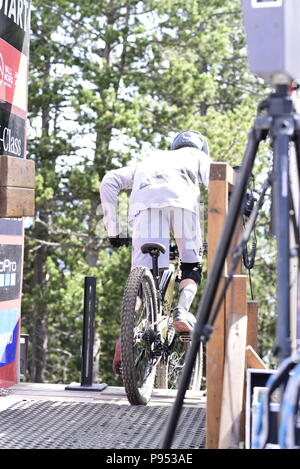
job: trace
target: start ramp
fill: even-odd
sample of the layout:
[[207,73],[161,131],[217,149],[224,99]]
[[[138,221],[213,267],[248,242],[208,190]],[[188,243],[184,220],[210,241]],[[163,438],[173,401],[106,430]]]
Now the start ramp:
[[[0,449],[159,449],[161,444],[169,414],[172,410],[172,405],[177,391],[155,389],[150,403],[146,406],[132,406],[128,402],[123,388],[113,387],[107,387],[103,392],[66,391],[64,385],[54,384],[20,383],[5,391],[0,398],[0,416],[1,420]],[[193,393],[188,390],[181,414],[180,420],[172,446],[173,449],[196,449],[205,447],[205,399],[201,393]]]

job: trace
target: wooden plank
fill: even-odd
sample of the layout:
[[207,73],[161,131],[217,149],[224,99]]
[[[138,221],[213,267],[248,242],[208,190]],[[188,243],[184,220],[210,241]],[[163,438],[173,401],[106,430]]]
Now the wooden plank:
[[262,369],[267,369],[267,367],[263,361],[252,347],[248,345],[246,348],[246,356],[247,368]]
[[[247,336],[246,359],[246,368],[250,368],[249,361],[249,348],[256,354],[259,360],[261,360],[258,356],[255,351],[257,348],[257,319],[258,305],[257,301],[249,300],[247,303]],[[245,378],[244,392],[243,399],[243,410],[240,421],[240,441],[245,441],[245,432],[246,418],[245,414],[246,404],[246,376]],[[257,361],[253,363],[253,359],[254,358],[250,357],[250,362],[254,365],[254,368],[259,367]]]
[[[206,349],[206,382],[207,390],[206,413],[206,449],[214,449],[218,447],[218,438],[220,425],[221,405],[221,401],[223,381],[224,360],[225,338],[225,301],[223,301],[214,324],[214,329]],[[221,288],[219,288],[218,295],[220,292]]]
[[12,187],[0,187],[0,218],[17,218],[27,216],[34,216],[35,212],[35,191],[32,189]]
[[26,159],[15,157],[3,155],[0,158],[0,186],[18,187],[32,189],[35,187],[35,165],[34,161]]
[[226,334],[229,334],[230,325],[232,321],[232,315],[236,314],[243,315],[247,316],[247,302],[246,298],[247,286],[247,275],[235,275],[232,280],[226,294]]
[[[217,448],[220,422],[222,388],[224,361],[225,339],[225,302],[223,302],[216,318],[212,335],[207,345],[206,364],[207,406],[206,404],[206,447],[209,449]],[[228,184],[226,180],[226,169],[227,165],[223,163],[213,163],[211,167],[208,195],[208,276],[223,227],[225,217],[228,209]]]
[[245,353],[246,339],[247,319],[246,315],[233,315],[232,322],[229,332],[228,337],[227,357],[224,368],[224,378],[222,400],[222,405],[220,425],[219,449],[239,448],[240,434],[240,421],[242,417],[243,407],[245,362],[242,358]]
[[246,276],[234,276],[231,288],[226,296],[226,317],[227,327],[226,354],[224,368],[223,390],[222,394],[219,442],[218,448],[223,449],[238,447],[240,439],[240,421],[242,417],[244,404],[245,366],[245,356],[247,333],[246,294]]
[[257,340],[258,322],[258,302],[256,301],[248,301],[247,304],[248,327],[247,336],[247,345],[251,346],[254,351],[257,351],[258,339]]
[[223,227],[228,208],[228,183],[225,181],[209,181],[208,198],[208,270],[211,268],[219,240]]
[[[238,311],[243,311],[243,314],[247,315],[247,303],[246,299],[247,291],[247,280],[246,276],[240,275],[236,275],[232,284],[234,289],[228,292],[232,293],[237,296],[235,297],[234,306]],[[245,419],[246,397],[246,374],[244,371],[244,382],[242,402],[242,410],[239,417],[240,423],[240,441],[245,441]],[[227,297],[227,307],[226,305],[227,313],[227,323],[230,319],[231,303],[231,299],[229,303],[228,296]],[[242,359],[246,365],[246,359],[245,352],[243,349],[242,354]],[[247,332],[248,330],[248,315],[247,317]],[[239,290],[235,291],[236,287]],[[235,284],[239,281],[238,285]],[[247,346],[247,339],[246,344]]]
[[[239,243],[239,242],[243,227],[242,224],[242,217],[239,217],[236,224],[229,249],[229,253],[226,260],[227,264],[227,272],[228,272],[231,266],[232,262],[232,258],[233,250]],[[242,273],[242,256],[241,256],[237,265],[234,272],[235,275],[238,275]]]

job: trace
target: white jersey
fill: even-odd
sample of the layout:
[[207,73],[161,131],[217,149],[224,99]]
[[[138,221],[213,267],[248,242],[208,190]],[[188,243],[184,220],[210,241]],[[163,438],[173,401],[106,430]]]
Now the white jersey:
[[180,149],[169,151],[154,151],[138,163],[115,170],[109,171],[104,177],[100,185],[100,194],[104,215],[104,222],[109,236],[116,236],[119,232],[116,209],[117,205],[117,196],[121,190],[131,189],[129,204],[129,221],[133,220],[138,213],[149,208],[172,207],[180,207],[196,213],[199,209],[200,197],[199,183],[203,183],[208,188],[209,173],[211,158],[204,152],[195,148],[185,147]]

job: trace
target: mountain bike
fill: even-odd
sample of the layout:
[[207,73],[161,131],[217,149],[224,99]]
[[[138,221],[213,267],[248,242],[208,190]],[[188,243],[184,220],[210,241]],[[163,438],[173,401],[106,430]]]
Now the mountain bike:
[[[143,254],[148,253],[152,259],[152,270],[142,266],[138,266],[132,269],[128,278],[123,295],[121,326],[121,339],[122,375],[124,387],[129,401],[132,405],[146,405],[150,400],[153,388],[177,389],[180,375],[183,368],[186,355],[191,343],[191,333],[177,333],[172,326],[173,318],[173,311],[172,306],[175,284],[180,278],[180,261],[177,246],[172,243],[170,247],[170,259],[169,268],[161,273],[158,268],[158,258],[161,253],[165,253],[165,246],[158,243],[146,243],[141,248]],[[202,362],[203,358],[202,347],[198,353],[190,383],[190,389],[194,391],[200,391],[202,376]]]

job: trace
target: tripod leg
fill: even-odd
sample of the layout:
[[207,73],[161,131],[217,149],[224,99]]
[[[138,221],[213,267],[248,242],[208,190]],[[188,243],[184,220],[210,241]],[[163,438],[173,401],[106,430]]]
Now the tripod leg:
[[217,249],[213,264],[197,313],[197,321],[194,329],[192,341],[181,376],[178,390],[175,401],[168,420],[167,427],[162,446],[162,449],[170,448],[176,429],[185,395],[186,389],[188,388],[197,354],[201,341],[208,340],[215,317],[209,317],[211,312],[215,296],[221,277],[223,268],[229,249],[239,215],[240,215],[243,202],[251,172],[259,144],[262,139],[263,130],[257,131],[254,126],[250,133],[246,150],[238,180],[232,194],[228,212]]
[[[290,265],[289,261],[290,257],[289,224],[290,218],[289,211],[290,207],[289,186],[289,144],[290,136],[279,131],[279,135],[275,135],[274,140],[274,169],[273,192],[273,198],[275,206],[275,229],[277,241],[277,297],[278,313],[275,354],[281,361],[291,355],[290,330]],[[275,133],[280,126],[275,124]]]
[[296,124],[295,141],[296,159],[297,175],[297,179],[296,186],[298,182],[298,186],[296,188],[296,196],[294,200],[293,215],[293,222],[295,234],[294,233],[294,238],[296,242],[298,254],[297,282],[297,300],[296,314],[297,320],[296,345],[296,353],[299,353],[300,349],[299,341],[300,335],[300,320],[299,322],[300,314],[300,135],[299,126]]
[[300,133],[298,132],[296,132],[295,137],[295,142],[296,160],[297,168],[298,180],[300,184]]
[[[298,202],[298,207],[295,207],[297,212],[297,208],[298,210],[298,233],[295,234],[296,239],[298,239],[298,245],[300,242],[300,133],[296,132],[295,142],[296,158],[297,171],[298,183],[298,187],[299,189],[298,194],[298,199],[295,200],[296,205]],[[299,287],[299,292],[300,290],[300,285]]]
[[299,244],[300,234],[300,226],[297,221],[295,207],[292,192],[290,187],[289,193],[290,203],[291,216],[291,220],[293,231],[295,241],[296,239],[296,244],[295,248],[297,252],[298,260],[299,263],[300,261],[300,248]]

